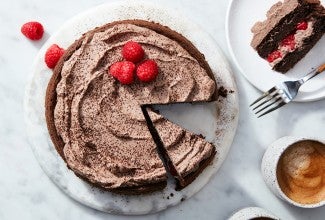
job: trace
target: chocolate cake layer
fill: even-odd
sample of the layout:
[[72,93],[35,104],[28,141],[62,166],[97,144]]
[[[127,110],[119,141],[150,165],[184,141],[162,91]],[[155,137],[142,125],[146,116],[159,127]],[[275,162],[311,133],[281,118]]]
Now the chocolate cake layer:
[[277,64],[272,68],[275,70],[284,73],[290,70],[295,64],[301,60],[320,39],[324,34],[325,19],[321,20],[319,19],[314,23],[313,28],[314,30],[312,35],[305,39],[304,40],[302,46],[298,49],[288,54]]
[[[119,193],[136,194],[149,192],[163,188],[166,183],[166,173],[165,168],[156,151],[156,145],[147,127],[147,123],[140,107],[147,104],[164,104],[178,102],[208,101],[216,97],[216,85],[211,71],[203,56],[186,38],[164,26],[150,22],[139,20],[128,20],[110,23],[87,33],[69,47],[64,55],[60,60],[48,85],[45,104],[47,124],[51,138],[58,152],[68,165],[78,176],[95,185],[104,189]],[[123,45],[130,40],[137,41],[143,46],[147,58],[156,60],[159,67],[159,74],[156,80],[150,83],[142,83],[138,81],[131,85],[122,85],[106,72],[111,64],[122,59],[120,52]]]

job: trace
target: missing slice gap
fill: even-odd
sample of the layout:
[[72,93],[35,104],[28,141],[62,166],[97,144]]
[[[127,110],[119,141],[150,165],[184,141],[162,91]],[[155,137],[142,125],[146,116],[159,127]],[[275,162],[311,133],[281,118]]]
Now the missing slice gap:
[[181,187],[183,185],[185,181],[177,171],[169,156],[159,135],[148,113],[147,108],[151,107],[147,105],[144,105],[140,107],[142,111],[147,123],[147,126],[150,132],[157,147],[156,149],[160,158],[164,165],[167,173],[171,176],[175,178],[176,182],[176,189],[180,189],[180,185]]

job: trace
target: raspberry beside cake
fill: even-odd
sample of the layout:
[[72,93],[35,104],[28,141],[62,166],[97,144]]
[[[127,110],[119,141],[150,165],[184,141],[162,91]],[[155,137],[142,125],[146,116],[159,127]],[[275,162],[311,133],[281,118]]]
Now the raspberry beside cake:
[[[108,24],[86,33],[82,37],[69,47],[54,69],[54,73],[48,85],[46,97],[46,119],[51,138],[59,154],[65,161],[70,169],[79,177],[101,188],[118,193],[137,194],[149,192],[164,188],[166,184],[166,170],[156,149],[157,143],[151,135],[142,111],[144,106],[155,104],[163,104],[183,102],[209,101],[216,98],[216,85],[211,71],[202,54],[184,37],[168,28],[155,23],[139,20],[126,20]],[[121,49],[128,41],[135,41],[141,44],[145,51],[145,58],[155,60],[159,67],[159,74],[154,81],[147,83],[137,81],[129,85],[123,85],[106,72],[113,63],[122,60]],[[192,156],[198,161],[196,168],[204,168],[207,164],[201,165],[202,156],[198,154]],[[204,159],[208,157],[213,158],[215,150],[214,146],[209,155],[204,155]],[[175,127],[169,131],[177,133],[180,129]]]
[[270,10],[267,13],[267,19],[262,22],[258,22],[252,27],[253,38],[250,45],[257,51],[260,56],[269,62],[273,70],[284,73],[290,69],[309,52],[309,51],[318,41],[323,35],[325,31],[325,10],[318,0],[284,0],[283,2],[279,2],[272,6]]

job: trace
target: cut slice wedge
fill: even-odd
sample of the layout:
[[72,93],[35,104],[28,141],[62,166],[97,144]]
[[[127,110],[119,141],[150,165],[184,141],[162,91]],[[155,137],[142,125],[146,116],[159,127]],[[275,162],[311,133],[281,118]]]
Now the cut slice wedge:
[[148,107],[143,107],[142,110],[147,121],[148,127],[157,145],[157,149],[161,157],[166,168],[172,176],[174,176],[177,182],[176,186],[176,190],[181,190],[195,180],[195,179],[212,161],[216,153],[215,146],[204,139],[202,135],[194,134],[171,122],[166,119],[161,115],[155,112]]

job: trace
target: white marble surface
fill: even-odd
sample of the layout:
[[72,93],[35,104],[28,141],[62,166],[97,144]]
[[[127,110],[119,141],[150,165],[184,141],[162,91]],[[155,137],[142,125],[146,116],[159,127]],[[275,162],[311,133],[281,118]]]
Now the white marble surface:
[[[17,0],[13,1],[2,0],[0,10],[0,72],[1,76],[0,85],[0,100],[2,104],[0,111],[0,172],[2,176],[0,180],[0,219],[128,219],[132,217],[110,215],[84,207],[63,194],[49,179],[40,168],[33,155],[26,138],[22,107],[25,83],[31,71],[31,64],[36,54],[43,42],[31,43],[20,34],[20,25],[26,21],[33,19],[39,20],[45,25],[48,36],[52,33],[69,18],[77,13],[106,1],[100,0],[49,1],[33,0],[29,1]],[[185,201],[179,205],[157,214],[135,217],[137,219],[225,219],[238,209],[248,206],[259,206],[271,211],[282,219],[324,219],[325,209],[321,208],[309,210],[293,207],[279,199],[269,191],[262,178],[260,171],[260,162],[266,147],[276,139],[286,135],[298,135],[314,136],[324,138],[325,108],[325,100],[309,103],[293,103],[261,119],[257,119],[248,108],[248,104],[261,93],[250,85],[240,74],[237,69],[233,66],[239,88],[240,100],[240,119],[236,137],[227,159],[220,170],[204,189],[189,200]],[[198,1],[181,0],[177,1],[170,0],[166,1],[155,1],[180,10],[201,26],[214,37],[229,58],[228,49],[226,45],[224,24],[228,0],[208,0]]]

